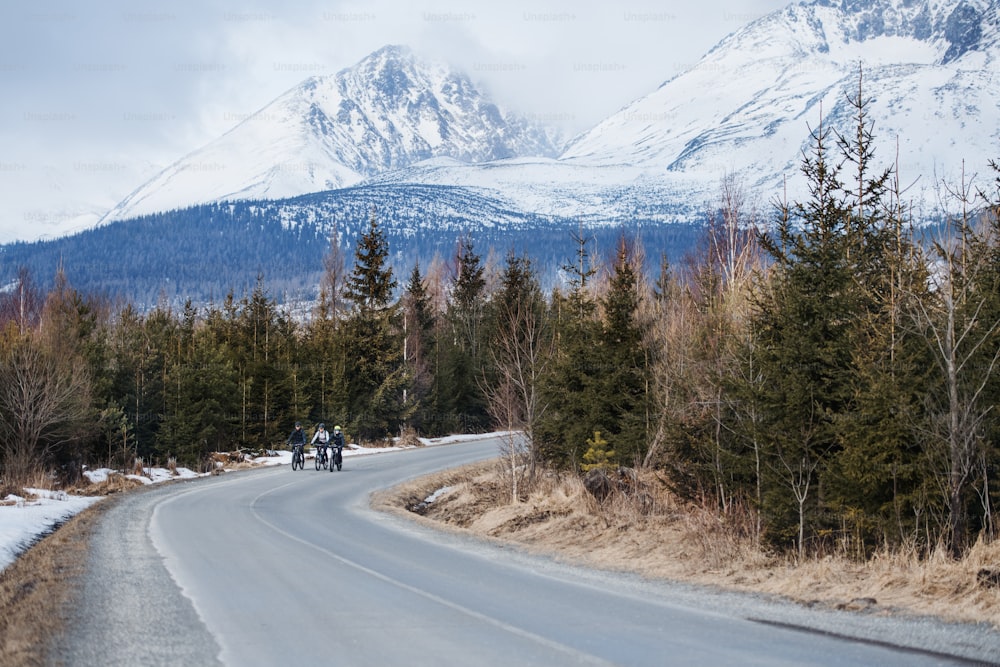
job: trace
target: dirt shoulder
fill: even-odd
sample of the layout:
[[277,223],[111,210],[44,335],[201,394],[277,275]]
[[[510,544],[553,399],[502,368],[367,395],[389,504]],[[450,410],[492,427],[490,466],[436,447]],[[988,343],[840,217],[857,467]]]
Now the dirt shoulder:
[[531,495],[516,504],[509,503],[510,485],[502,480],[494,462],[428,476],[376,495],[372,500],[375,507],[451,530],[466,531],[479,537],[518,545],[524,549],[588,567],[633,573],[652,578],[773,595],[808,605],[859,611],[876,614],[929,616],[950,622],[987,624],[1000,631],[1000,583],[981,574],[1000,572],[1000,544],[977,545],[965,559],[957,562],[943,555],[922,560],[910,554],[880,554],[865,564],[834,555],[800,564],[757,548],[746,535],[746,526],[724,524],[717,516],[679,503],[654,476],[645,480],[644,493],[637,502],[609,499],[599,504],[576,477],[547,474]]
[[96,526],[124,493],[147,488],[142,482],[118,474],[107,479],[69,490],[73,494],[90,497],[103,496],[102,500],[71,518],[35,544],[0,572],[0,665],[7,667],[32,667],[52,664],[48,659],[49,643],[62,636],[73,605],[78,601],[90,551],[90,542]]
[[95,525],[114,500],[108,497],[78,514],[28,550],[0,573],[0,664],[9,667],[22,667],[47,665],[46,653],[48,641],[61,635],[67,619],[66,613],[78,593],[87,559],[90,537]]

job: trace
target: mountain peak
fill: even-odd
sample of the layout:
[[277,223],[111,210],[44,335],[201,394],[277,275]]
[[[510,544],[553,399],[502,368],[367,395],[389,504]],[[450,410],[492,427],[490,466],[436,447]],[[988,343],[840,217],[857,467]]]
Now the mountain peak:
[[831,9],[842,18],[841,22],[845,39],[858,42],[881,37],[904,37],[940,44],[943,52],[940,57],[942,63],[952,62],[968,52],[979,48],[988,25],[997,23],[997,2],[988,0],[814,0],[802,6]]
[[898,155],[901,171],[923,179],[913,195],[933,205],[934,181],[962,161],[986,166],[1000,135],[1000,103],[993,80],[1000,54],[997,37],[1000,0],[814,0],[791,5],[750,23],[721,41],[701,61],[574,140],[561,157],[575,164],[640,168],[660,178],[675,177],[703,183],[717,182],[723,173],[733,173],[761,192],[779,192],[785,176],[794,175],[810,139],[807,128],[818,121],[848,132],[854,114],[847,97],[858,90],[860,66],[870,122],[874,124],[876,152],[883,157]]
[[[423,61],[407,46],[387,45],[335,74],[308,78],[213,142],[178,161],[124,200],[104,219],[119,219],[193,204],[228,199],[273,199],[348,186],[389,170],[403,168],[423,160],[439,157],[475,163],[518,157],[552,157],[557,151],[546,130],[498,107],[465,76],[437,62]],[[214,166],[211,174],[205,174],[205,164]]]

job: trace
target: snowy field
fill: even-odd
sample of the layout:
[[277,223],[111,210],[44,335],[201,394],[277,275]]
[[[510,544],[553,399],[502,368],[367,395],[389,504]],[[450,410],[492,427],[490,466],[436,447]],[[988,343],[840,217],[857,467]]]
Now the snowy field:
[[[26,489],[24,496],[9,495],[0,501],[0,572],[15,561],[19,555],[74,515],[101,500],[102,496],[87,497],[71,495],[64,492],[38,489]],[[153,484],[173,480],[202,476],[186,468],[178,468],[176,476],[164,468],[147,468],[144,475],[125,475],[146,484]],[[423,445],[432,446],[499,436],[503,433],[491,433],[472,436],[460,435],[436,439],[420,439]],[[348,445],[342,453],[345,458],[400,450],[408,447],[390,447],[370,448]],[[253,459],[253,463],[259,465],[291,465],[291,451],[277,451],[276,456]],[[108,469],[87,470],[85,474],[92,483],[104,481],[112,471]]]

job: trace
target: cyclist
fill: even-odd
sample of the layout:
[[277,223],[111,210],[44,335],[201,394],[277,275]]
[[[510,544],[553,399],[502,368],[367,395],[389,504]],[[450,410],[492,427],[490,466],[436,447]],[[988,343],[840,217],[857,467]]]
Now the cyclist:
[[323,461],[327,459],[327,450],[329,439],[329,433],[325,428],[325,424],[321,423],[317,427],[316,431],[312,439],[310,444],[318,450],[319,454],[317,454],[318,465]]
[[338,470],[341,470],[342,458],[342,451],[345,444],[344,436],[340,426],[336,425],[334,428],[332,442],[331,464],[336,464]]
[[303,450],[306,442],[306,434],[300,422],[296,420],[295,426],[288,438],[287,444],[292,447],[293,455],[293,461],[294,463],[295,453],[297,448],[304,460],[304,454]]

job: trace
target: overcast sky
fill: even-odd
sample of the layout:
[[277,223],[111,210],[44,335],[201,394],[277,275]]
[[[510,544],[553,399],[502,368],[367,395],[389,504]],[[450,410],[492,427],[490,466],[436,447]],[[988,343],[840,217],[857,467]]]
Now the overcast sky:
[[646,0],[461,2],[296,0],[269,3],[205,0],[142,3],[132,0],[6,2],[0,17],[0,243],[31,239],[61,231],[50,209],[75,198],[110,207],[138,186],[136,167],[148,178],[174,160],[207,143],[309,76],[333,74],[387,44],[404,44],[430,59],[441,59],[466,72],[503,106],[561,126],[568,135],[582,131],[696,63],[719,40],[756,18],[788,4],[791,0],[704,0],[687,3]]

